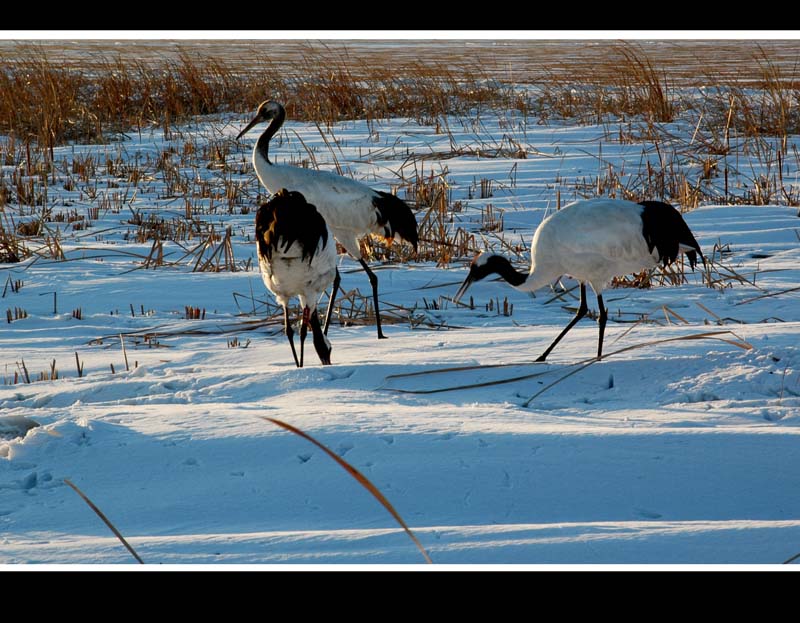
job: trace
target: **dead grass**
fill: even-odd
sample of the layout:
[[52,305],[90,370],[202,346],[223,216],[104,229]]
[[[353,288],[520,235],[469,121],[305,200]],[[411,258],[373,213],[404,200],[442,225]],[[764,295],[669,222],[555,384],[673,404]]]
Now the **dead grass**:
[[615,44],[602,56],[582,66],[573,66],[570,71],[552,70],[532,108],[539,115],[544,118],[571,119],[586,123],[601,123],[609,114],[618,117],[640,116],[650,122],[664,123],[673,121],[677,110],[675,96],[666,71],[658,67],[641,45],[633,43]]
[[[169,133],[178,124],[200,114],[252,110],[267,96],[283,100],[290,118],[329,125],[342,119],[405,117],[439,127],[444,115],[465,115],[490,108],[538,115],[543,121],[556,118],[595,123],[610,115],[626,118],[636,115],[654,123],[670,123],[686,106],[705,110],[710,129],[728,125],[746,134],[779,136],[797,132],[800,121],[797,111],[798,89],[791,60],[792,48],[783,42],[720,42],[712,46],[705,42],[648,44],[644,42],[563,42],[558,46],[523,41],[486,52],[486,47],[475,46],[475,58],[467,58],[452,46],[440,46],[425,56],[410,55],[404,50],[366,50],[357,46],[305,44],[259,45],[237,53],[189,42],[158,56],[137,56],[135,41],[123,53],[95,45],[96,53],[66,65],[54,49],[23,43],[6,51],[0,76],[0,132],[49,149],[68,140],[87,142],[105,141],[117,134],[156,125]],[[678,87],[713,84],[694,103],[678,95]]]
[[9,231],[0,221],[0,263],[17,263],[30,256],[30,252],[24,242],[14,228]]
[[[484,133],[480,113],[489,109],[516,119],[536,114],[541,124],[557,118],[608,126],[608,141],[645,144],[639,166],[626,171],[599,160],[597,175],[555,186],[559,204],[562,191],[575,196],[665,200],[687,211],[705,202],[761,205],[778,202],[800,206],[800,187],[783,177],[790,164],[800,168],[800,156],[785,138],[800,131],[797,109],[800,94],[791,65],[770,46],[749,46],[748,74],[724,71],[709,88],[686,95],[692,80],[665,51],[642,43],[602,44],[602,54],[577,53],[561,63],[549,63],[535,84],[514,81],[534,79],[500,70],[494,61],[467,63],[455,53],[432,55],[428,61],[348,54],[343,47],[299,46],[288,59],[254,54],[255,64],[185,46],[174,55],[148,59],[107,53],[67,66],[42,48],[27,44],[11,51],[0,74],[0,135],[0,162],[14,168],[0,172],[0,263],[16,263],[32,256],[63,261],[62,230],[90,231],[101,216],[130,212],[124,240],[150,244],[149,253],[135,254],[144,270],[185,265],[198,272],[249,270],[251,261],[236,262],[231,228],[203,221],[207,214],[247,214],[262,197],[257,181],[240,179],[251,170],[246,158],[236,157],[233,142],[220,136],[186,139],[142,160],[126,158],[121,145],[102,157],[76,153],[55,163],[51,148],[64,141],[107,141],[119,133],[160,126],[168,136],[182,131],[176,125],[204,113],[253,110],[266,95],[285,101],[290,119],[314,121],[337,168],[342,170],[332,124],[347,118],[363,118],[378,139],[380,117],[406,116],[431,125],[450,138],[450,151],[407,157],[398,172],[397,194],[415,207],[421,239],[416,257],[409,247],[374,238],[363,241],[362,252],[374,262],[430,261],[444,268],[488,249],[525,259],[526,241],[510,242],[504,237],[504,210],[481,202],[477,219],[464,201],[452,201],[445,159],[458,156],[526,158],[530,149],[509,120],[502,138]],[[133,207],[137,192],[148,192],[154,182],[164,185],[161,199],[178,199],[179,213],[143,212]],[[683,263],[676,274],[659,269],[615,280],[619,287],[636,287],[683,282]],[[369,298],[353,292],[340,305],[345,322],[358,322],[370,316]],[[468,191],[468,201],[494,198],[504,181],[480,177]],[[82,208],[55,209],[51,188],[77,193]],[[744,282],[722,267],[705,277],[709,286],[721,288]],[[449,125],[453,115],[475,132],[475,141],[457,141]],[[675,120],[690,121],[694,130],[690,140],[670,127]],[[219,172],[213,179],[195,174],[200,165]],[[739,152],[758,163],[739,171]],[[308,165],[316,167],[316,155],[307,147]],[[424,164],[438,161],[439,171]]]
[[148,63],[130,56],[101,54],[90,62],[66,68],[50,56],[44,47],[23,43],[3,57],[4,70],[0,72],[0,134],[12,135],[23,142],[33,141],[48,150],[67,141],[104,142],[118,133],[155,126],[170,134],[175,125],[199,115],[223,112],[253,110],[267,95],[285,101],[289,118],[328,124],[345,119],[408,116],[430,124],[445,114],[460,114],[479,106],[516,106],[513,90],[465,63],[460,65],[409,63],[399,74],[383,65],[375,66],[311,47],[290,62],[278,64],[262,53],[245,64],[233,59],[199,53],[190,47],[179,49],[176,57]]

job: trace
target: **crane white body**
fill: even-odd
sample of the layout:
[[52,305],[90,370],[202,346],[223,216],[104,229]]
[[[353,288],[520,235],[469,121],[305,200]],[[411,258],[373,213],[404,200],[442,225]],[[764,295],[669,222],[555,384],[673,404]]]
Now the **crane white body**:
[[596,294],[601,294],[608,282],[615,276],[631,273],[656,266],[659,260],[657,248],[650,250],[642,234],[641,204],[623,200],[593,199],[573,203],[550,215],[539,226],[533,236],[531,250],[531,265],[528,279],[516,289],[524,291],[533,291],[552,282],[564,274],[590,285]]
[[272,194],[281,188],[294,189],[302,192],[308,202],[315,205],[325,219],[335,238],[349,254],[358,259],[362,257],[358,240],[366,234],[385,235],[384,227],[378,225],[378,214],[373,202],[380,196],[373,189],[355,180],[326,171],[311,170],[295,166],[270,163],[254,147],[252,159],[255,171],[262,185]]
[[331,236],[325,244],[320,240],[311,262],[302,257],[304,250],[300,242],[295,241],[285,250],[280,250],[281,238],[278,247],[274,250],[271,260],[259,255],[258,259],[262,279],[265,285],[273,294],[280,305],[286,306],[293,297],[298,297],[301,308],[314,312],[321,294],[331,285],[335,277],[337,262],[334,243]]
[[571,276],[581,283],[580,307],[575,317],[538,360],[542,362],[560,340],[588,310],[585,285],[589,284],[597,296],[600,309],[600,332],[598,346],[598,358],[602,357],[602,345],[607,312],[603,304],[602,292],[613,277],[655,267],[659,262],[672,263],[680,252],[686,252],[693,269],[698,253],[705,262],[699,246],[679,212],[667,204],[647,201],[642,203],[606,198],[596,198],[572,203],[544,219],[534,234],[531,249],[531,265],[528,275],[516,271],[507,259],[494,254],[480,254],[474,259],[467,277],[455,297],[460,299],[473,282],[497,273],[517,290],[531,292],[551,283],[563,275]]

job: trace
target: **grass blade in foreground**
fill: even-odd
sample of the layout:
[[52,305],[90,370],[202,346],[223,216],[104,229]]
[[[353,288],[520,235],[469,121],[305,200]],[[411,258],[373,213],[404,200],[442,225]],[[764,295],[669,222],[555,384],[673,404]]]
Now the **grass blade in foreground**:
[[380,502],[402,527],[412,540],[420,551],[428,564],[432,564],[432,561],[424,548],[410,529],[391,504],[383,495],[363,474],[324,445],[304,432],[291,425],[276,419],[264,416],[258,416],[263,420],[271,422],[309,441],[321,449],[342,467]]
[[65,478],[64,482],[74,490],[100,518],[109,528],[137,561],[141,564],[145,564],[144,562],[116,528],[99,509],[77,486],[72,483],[69,479]]

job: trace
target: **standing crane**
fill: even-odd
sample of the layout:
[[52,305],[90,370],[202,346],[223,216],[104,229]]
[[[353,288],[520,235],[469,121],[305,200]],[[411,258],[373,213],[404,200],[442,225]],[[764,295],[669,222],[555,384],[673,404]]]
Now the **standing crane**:
[[[338,275],[335,246],[330,232],[323,218],[312,204],[308,203],[301,193],[280,189],[258,209],[255,222],[258,261],[264,283],[275,296],[284,311],[284,327],[297,367],[303,367],[304,344],[309,324],[312,330],[314,347],[323,365],[331,364],[331,345],[321,328],[316,308],[320,295]],[[300,356],[298,360],[294,342],[294,331],[289,320],[288,300],[295,296],[299,298],[302,314],[300,330]]]
[[599,334],[597,358],[601,358],[607,311],[601,294],[612,277],[654,267],[660,262],[665,266],[675,261],[680,252],[685,252],[693,270],[699,256],[705,262],[701,249],[680,213],[671,205],[657,201],[634,202],[607,198],[596,198],[577,201],[564,207],[542,221],[533,236],[531,252],[531,267],[527,275],[514,269],[509,260],[499,255],[482,253],[474,258],[467,276],[454,298],[457,302],[473,283],[496,273],[518,291],[532,292],[566,274],[580,281],[580,305],[575,316],[537,360],[542,363],[568,331],[587,313],[586,284],[591,286],[597,297],[599,308]]
[[[260,182],[271,192],[284,188],[301,192],[317,209],[328,224],[335,238],[351,256],[357,259],[367,274],[372,288],[378,338],[383,339],[378,297],[378,279],[366,262],[360,250],[359,239],[368,234],[382,236],[389,242],[396,239],[408,242],[417,251],[418,236],[416,219],[409,206],[395,195],[374,189],[353,179],[325,171],[314,170],[271,162],[269,155],[269,142],[284,123],[286,114],[283,105],[275,101],[264,101],[260,105],[255,116],[238,135],[237,140],[258,123],[270,121],[268,126],[260,136],[253,149],[253,164]],[[337,271],[326,316],[324,332],[328,332],[334,301],[341,279]]]

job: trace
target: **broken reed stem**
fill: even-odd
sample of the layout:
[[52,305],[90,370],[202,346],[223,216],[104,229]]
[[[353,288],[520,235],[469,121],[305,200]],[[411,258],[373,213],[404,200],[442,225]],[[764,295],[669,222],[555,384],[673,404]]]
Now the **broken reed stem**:
[[23,358],[21,358],[21,365],[23,372],[26,384],[30,384],[31,383],[29,373]]
[[662,305],[668,324],[670,324],[669,317],[670,315],[674,317],[682,322],[687,325],[690,324],[687,320],[675,312],[666,305]]
[[748,303],[765,298],[776,296],[787,293],[800,290],[800,286],[799,286],[772,293],[762,295],[752,298],[737,302],[735,305],[740,305]]
[[[121,332],[119,335],[120,340],[125,363],[126,371],[129,371],[129,367],[126,349],[123,336]],[[113,370],[113,365],[112,367],[112,372]]]
[[[534,378],[547,374],[554,371],[552,368],[547,370],[499,380],[482,382],[449,387],[424,390],[412,390],[397,388],[386,388],[392,391],[399,393],[413,394],[417,395],[441,393],[449,391],[453,391],[478,388],[503,384]],[[465,369],[473,369],[478,367],[476,366],[464,368]],[[392,376],[411,376],[409,375],[389,375]],[[435,370],[434,373],[438,372],[442,372],[442,370]]]
[[722,320],[718,315],[708,308],[702,304],[698,302],[695,302],[697,306],[698,306],[705,311],[711,315],[716,319],[718,324],[723,324]]
[[82,491],[67,478],[64,478],[64,482],[74,490],[106,525],[137,561],[141,564],[145,564],[141,558],[132,547],[125,539],[122,535],[104,514]]
[[401,526],[421,552],[427,563],[433,564],[431,559],[426,551],[419,541],[391,504],[375,486],[358,470],[333,452],[323,444],[306,433],[295,427],[280,420],[264,416],[257,416],[262,419],[270,422],[307,440],[321,449],[336,462],[376,498]]
[[254,316],[256,315],[256,311],[255,300],[252,283],[252,279],[248,279],[251,294],[251,298],[253,306],[253,312],[252,312]]

